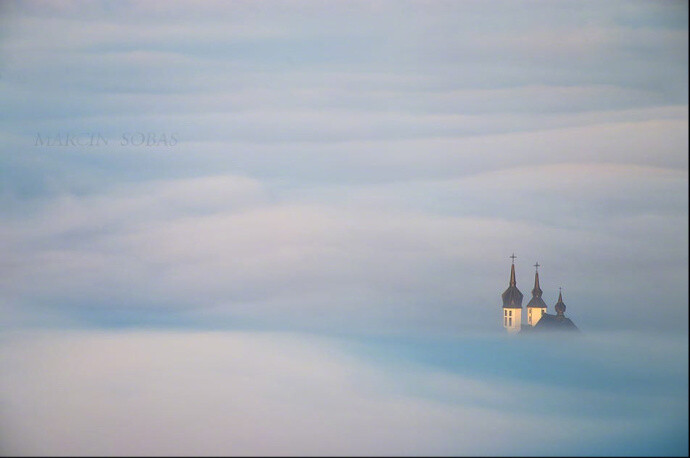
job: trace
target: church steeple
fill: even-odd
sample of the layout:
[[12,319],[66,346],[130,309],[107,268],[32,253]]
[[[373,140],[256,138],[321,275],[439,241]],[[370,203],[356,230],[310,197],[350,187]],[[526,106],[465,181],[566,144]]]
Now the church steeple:
[[503,308],[516,308],[521,309],[523,296],[519,290],[516,285],[516,280],[514,260],[517,257],[513,254],[509,257],[514,261],[511,265],[511,269],[509,282],[509,286],[502,295],[503,303]]
[[535,274],[534,287],[532,291],[532,297],[530,301],[527,305],[528,317],[528,324],[533,327],[541,318],[546,311],[547,306],[542,297],[543,292],[540,287],[538,267],[540,266],[538,262],[535,265]]
[[533,297],[537,297],[541,298],[543,292],[540,287],[539,280],[539,276],[538,267],[540,266],[538,262],[534,265],[536,269],[535,274],[535,278],[534,287],[532,291]]
[[522,302],[523,296],[516,285],[516,279],[514,261],[516,257],[513,253],[510,257],[513,261],[511,264],[511,270],[510,274],[509,285],[502,295],[503,307],[503,326],[510,332],[517,332],[521,329]]
[[540,287],[539,273],[538,271],[539,263],[534,264],[536,269],[535,274],[534,286],[532,290],[532,298],[526,307],[533,307],[546,308],[546,305],[542,298],[543,291]]
[[559,295],[558,300],[554,307],[557,313],[558,318],[559,317],[564,317],[564,313],[566,309],[566,306],[563,301],[562,296],[562,289],[563,288],[559,287]]

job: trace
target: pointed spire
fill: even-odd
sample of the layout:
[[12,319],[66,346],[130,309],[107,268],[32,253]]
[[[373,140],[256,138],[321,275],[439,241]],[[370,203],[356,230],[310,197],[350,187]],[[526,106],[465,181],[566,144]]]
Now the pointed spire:
[[541,297],[543,292],[540,287],[539,276],[538,267],[540,266],[538,262],[534,265],[536,269],[534,287],[532,291],[533,296],[537,297]]
[[501,296],[503,299],[503,308],[518,309],[522,309],[522,294],[517,287],[515,280],[515,252],[510,258],[514,261],[510,266],[510,285],[508,285],[508,289],[505,290]]
[[511,271],[510,275],[509,286],[502,295],[503,303],[503,308],[522,308],[522,304],[523,296],[519,290],[516,285],[516,280],[514,260],[517,257],[513,254],[509,257],[514,261],[511,265]]
[[562,289],[563,288],[559,287],[559,295],[557,303],[555,305],[555,309],[557,313],[557,316],[563,317],[566,309],[566,307],[563,301],[562,296]]
[[534,265],[536,269],[535,274],[534,287],[532,291],[532,298],[529,302],[527,307],[533,307],[545,309],[547,308],[546,304],[542,298],[543,291],[540,287],[539,273],[538,270],[539,264],[538,262]]

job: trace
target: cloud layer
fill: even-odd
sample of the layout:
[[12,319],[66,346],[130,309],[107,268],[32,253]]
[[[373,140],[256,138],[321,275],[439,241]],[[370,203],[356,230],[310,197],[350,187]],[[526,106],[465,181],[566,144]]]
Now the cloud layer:
[[[296,1],[1,2],[0,12],[0,452],[6,454],[72,455],[103,454],[686,455],[688,448],[688,19],[687,2]],[[537,260],[545,299],[551,309],[562,286],[568,315],[583,332],[579,339],[507,339],[500,326],[500,294],[508,284],[509,254],[517,253],[517,282],[528,301]],[[121,142],[135,135],[177,140],[153,145]],[[38,136],[100,140],[52,145],[37,141]]]
[[[687,182],[687,172],[639,166],[605,166],[571,164],[510,169],[449,180],[428,180],[374,185],[324,186],[322,192],[284,191],[280,194],[257,181],[233,175],[156,182],[120,188],[101,195],[76,196],[62,195],[46,202],[40,211],[8,221],[3,230],[4,267],[3,286],[8,302],[25,311],[59,311],[75,324],[146,323],[150,318],[188,320],[190,324],[246,324],[373,332],[426,331],[450,332],[493,328],[499,295],[507,280],[507,267],[494,261],[517,245],[524,252],[541,254],[542,282],[548,303],[554,302],[556,287],[565,283],[570,312],[588,329],[622,329],[683,330],[686,313],[677,284],[683,282],[686,256],[676,249],[687,242],[687,222],[679,214],[688,201],[681,193]],[[526,295],[531,288],[531,270],[522,261],[518,270],[519,285]],[[669,303],[658,303],[654,313],[649,313],[649,303],[658,300],[660,291]],[[644,197],[635,193],[641,182],[645,188]]]
[[442,341],[352,343],[312,336],[266,333],[101,332],[41,333],[6,335],[0,354],[0,389],[2,404],[2,452],[7,454],[98,455],[166,454],[185,455],[332,455],[336,454],[455,455],[518,455],[601,454],[608,455],[683,454],[688,446],[687,386],[681,389],[683,379],[687,380],[687,365],[678,364],[678,355],[687,358],[687,347],[682,339],[660,339],[631,334],[597,336],[565,341],[496,339],[483,336]]
[[[687,333],[687,110],[687,21],[680,19],[688,5],[627,2],[603,5],[575,2],[486,5],[480,2],[355,2],[327,5],[319,2],[130,4],[59,2],[48,4],[4,3],[0,94],[7,109],[0,116],[0,130],[5,146],[0,156],[1,286],[6,325],[157,325],[279,327],[367,333],[436,332],[494,328],[507,273],[507,255],[517,251],[519,287],[529,294],[532,263],[541,262],[546,301],[553,305],[558,286],[563,286],[573,319],[588,329],[641,329]],[[105,141],[95,146],[40,146],[36,137],[95,135]],[[121,136],[137,133],[180,138],[175,145],[123,145]]]

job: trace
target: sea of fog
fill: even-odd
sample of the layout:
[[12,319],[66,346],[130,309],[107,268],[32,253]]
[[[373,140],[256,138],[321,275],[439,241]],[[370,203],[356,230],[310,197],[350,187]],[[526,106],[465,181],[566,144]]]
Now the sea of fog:
[[148,454],[377,455],[686,455],[688,451],[688,335],[662,335],[634,333],[527,336],[477,334],[443,338],[399,336],[377,337],[333,337],[303,333],[139,330],[51,331],[11,331],[0,337],[0,453],[12,455]]

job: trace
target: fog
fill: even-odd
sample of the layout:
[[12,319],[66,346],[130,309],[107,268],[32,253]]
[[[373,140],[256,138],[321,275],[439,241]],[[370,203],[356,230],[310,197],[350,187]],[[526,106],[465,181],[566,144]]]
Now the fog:
[[[0,1],[0,452],[7,454],[214,454],[685,455],[688,451],[688,2],[608,1],[246,1],[112,2],[54,1]],[[567,315],[581,331],[578,338],[506,336],[501,326],[501,294],[507,286],[513,252],[518,286],[529,302],[536,262],[549,314],[562,290]]]
[[630,333],[620,334],[534,337],[481,334],[450,339],[337,339],[314,335],[286,333],[131,331],[86,332],[44,331],[5,334],[0,352],[1,440],[4,455],[158,454],[209,455],[426,454],[469,455],[685,455],[688,445],[687,341],[683,339]]

